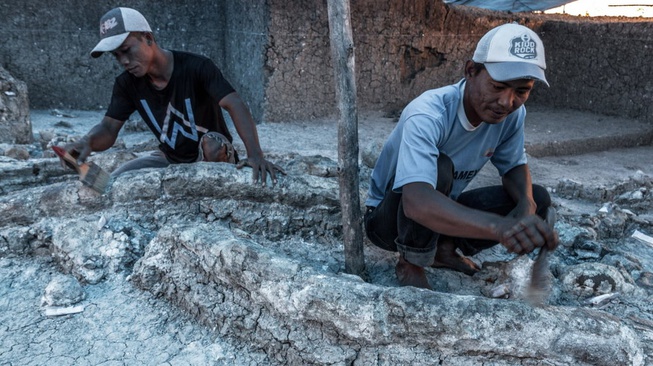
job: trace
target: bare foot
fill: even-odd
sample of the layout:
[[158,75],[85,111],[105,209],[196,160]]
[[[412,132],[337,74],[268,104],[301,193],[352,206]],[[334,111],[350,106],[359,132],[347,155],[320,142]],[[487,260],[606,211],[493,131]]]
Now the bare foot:
[[398,279],[401,286],[410,286],[432,290],[425,273],[424,268],[410,263],[400,257],[395,271]]
[[457,252],[453,242],[446,240],[440,243],[439,242],[433,264],[430,267],[437,268],[445,268],[464,273],[471,276],[480,271],[480,267],[467,257],[461,255]]

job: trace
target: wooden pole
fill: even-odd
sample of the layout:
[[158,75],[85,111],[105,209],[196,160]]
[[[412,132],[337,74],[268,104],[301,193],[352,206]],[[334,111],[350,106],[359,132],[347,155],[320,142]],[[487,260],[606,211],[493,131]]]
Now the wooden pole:
[[358,138],[358,126],[356,96],[354,46],[351,26],[350,7],[349,0],[327,0],[330,32],[330,41],[336,88],[336,93],[340,114],[338,129],[338,156],[340,199],[344,242],[345,269],[347,273],[363,276],[365,269],[363,248],[362,224],[359,193]]

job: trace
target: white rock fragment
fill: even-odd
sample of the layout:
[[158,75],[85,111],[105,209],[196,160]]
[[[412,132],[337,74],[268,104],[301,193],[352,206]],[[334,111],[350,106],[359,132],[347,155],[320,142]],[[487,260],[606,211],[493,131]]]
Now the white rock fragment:
[[610,300],[611,300],[619,296],[619,292],[615,292],[613,293],[609,293],[596,296],[586,300],[586,304],[592,305],[594,306],[598,306],[603,304]]
[[653,237],[652,237],[641,232],[637,230],[635,230],[631,237],[641,241],[653,247]]
[[106,217],[103,214],[98,221],[97,224],[97,229],[100,230],[106,225],[107,221]]
[[69,306],[75,304],[85,299],[86,295],[82,287],[74,276],[59,275],[52,279],[46,287],[41,300],[41,305],[50,307]]
[[59,316],[79,313],[84,311],[85,307],[82,305],[75,305],[77,306],[63,307],[44,307],[44,316]]
[[509,297],[510,293],[510,288],[508,284],[502,284],[492,289],[490,294],[492,298],[505,298]]

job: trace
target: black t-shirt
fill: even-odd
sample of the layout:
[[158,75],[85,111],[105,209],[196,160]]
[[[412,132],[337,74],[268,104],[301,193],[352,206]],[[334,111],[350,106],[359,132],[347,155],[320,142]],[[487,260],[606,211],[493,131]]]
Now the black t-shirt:
[[215,64],[207,57],[179,51],[173,51],[174,65],[172,76],[166,87],[157,91],[145,77],[138,78],[125,71],[115,79],[112,97],[106,116],[122,121],[127,120],[136,109],[145,122],[161,143],[159,147],[173,163],[181,163],[197,161],[199,138],[209,131],[216,131],[224,135],[232,142],[232,138],[227,127],[218,101],[235,91]]

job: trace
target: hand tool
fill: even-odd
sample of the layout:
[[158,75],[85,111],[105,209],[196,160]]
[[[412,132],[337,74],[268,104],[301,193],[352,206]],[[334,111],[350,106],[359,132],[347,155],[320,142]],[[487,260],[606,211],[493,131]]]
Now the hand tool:
[[[539,253],[532,266],[531,280],[527,292],[528,299],[535,305],[542,305],[548,296],[550,291],[549,267],[548,254],[548,249],[546,246],[542,246]],[[553,231],[556,220],[556,209],[550,206],[547,210],[545,221]]]
[[102,195],[106,189],[111,175],[105,171],[95,163],[91,162],[86,162],[79,165],[74,157],[64,149],[58,146],[52,146],[54,151],[68,167],[77,171],[80,177],[80,181],[85,185],[91,188]]

